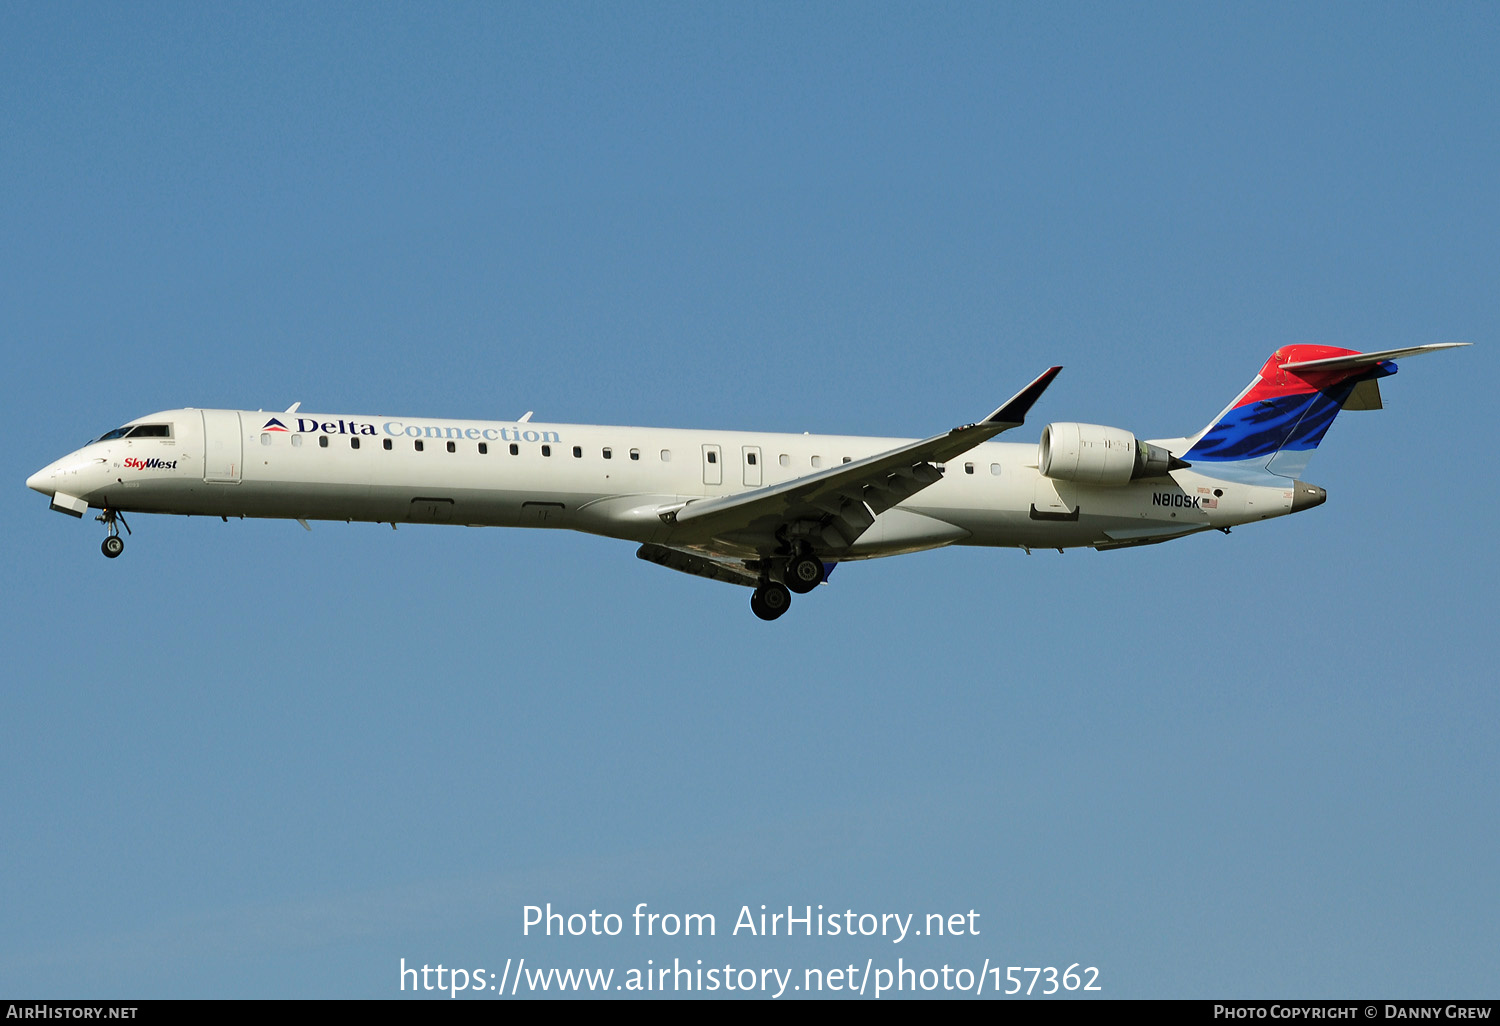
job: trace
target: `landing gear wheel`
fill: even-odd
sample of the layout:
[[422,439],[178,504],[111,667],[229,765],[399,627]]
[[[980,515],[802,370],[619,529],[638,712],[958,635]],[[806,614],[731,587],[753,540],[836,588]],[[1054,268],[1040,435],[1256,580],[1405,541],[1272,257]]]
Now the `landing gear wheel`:
[[795,556],[788,560],[785,570],[785,585],[796,594],[805,594],[816,588],[825,578],[823,563],[818,558],[808,555]]
[[784,585],[774,582],[767,582],[756,588],[751,597],[751,607],[756,616],[767,621],[774,620],[784,614],[791,605],[791,593]]
[[130,533],[130,528],[124,517],[115,510],[105,508],[95,519],[105,525],[109,534],[100,546],[105,557],[113,559],[120,555],[124,547],[124,541],[119,536],[119,527],[124,526],[127,533]]

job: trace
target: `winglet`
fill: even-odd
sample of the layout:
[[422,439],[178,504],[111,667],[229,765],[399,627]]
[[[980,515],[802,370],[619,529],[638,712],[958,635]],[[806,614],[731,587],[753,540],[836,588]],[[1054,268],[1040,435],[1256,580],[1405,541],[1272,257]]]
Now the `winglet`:
[[983,423],[989,424],[1002,423],[1015,426],[1023,424],[1026,415],[1062,368],[1057,365],[1047,370],[1008,401],[984,419]]

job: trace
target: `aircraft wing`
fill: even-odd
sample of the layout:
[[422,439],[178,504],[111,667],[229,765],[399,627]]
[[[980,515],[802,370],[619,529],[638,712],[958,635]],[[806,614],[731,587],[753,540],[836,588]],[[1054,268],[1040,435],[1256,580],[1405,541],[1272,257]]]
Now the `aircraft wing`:
[[1062,368],[1053,366],[981,421],[956,428],[936,436],[774,485],[731,495],[689,502],[678,510],[665,512],[662,518],[675,525],[669,545],[712,551],[716,540],[737,548],[764,548],[796,524],[821,552],[831,555],[849,547],[873,522],[875,518],[943,477],[937,466],[1024,422],[1025,415]]

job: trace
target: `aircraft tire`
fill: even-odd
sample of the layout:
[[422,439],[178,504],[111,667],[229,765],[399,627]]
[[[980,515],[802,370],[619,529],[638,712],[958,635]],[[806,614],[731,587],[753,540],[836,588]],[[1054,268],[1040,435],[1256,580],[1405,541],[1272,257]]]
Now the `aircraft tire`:
[[751,608],[757,617],[768,621],[777,619],[789,609],[791,602],[791,593],[784,585],[774,582],[769,582],[755,589],[751,598]]
[[124,546],[124,540],[116,536],[111,535],[105,538],[101,546],[101,550],[106,557],[112,559],[117,557],[122,553]]
[[795,594],[805,594],[816,588],[825,578],[823,563],[813,555],[793,556],[788,562],[785,571],[785,584]]

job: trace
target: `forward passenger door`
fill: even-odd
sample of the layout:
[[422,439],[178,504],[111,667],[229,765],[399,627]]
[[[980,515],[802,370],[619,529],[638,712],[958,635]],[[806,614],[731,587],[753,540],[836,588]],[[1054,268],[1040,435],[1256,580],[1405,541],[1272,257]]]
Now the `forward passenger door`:
[[242,477],[243,447],[243,432],[240,415],[237,411],[215,410],[201,410],[204,434],[204,482],[209,483],[238,484]]

